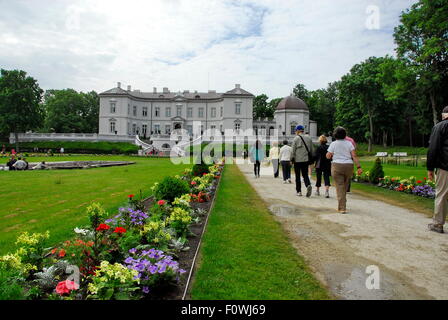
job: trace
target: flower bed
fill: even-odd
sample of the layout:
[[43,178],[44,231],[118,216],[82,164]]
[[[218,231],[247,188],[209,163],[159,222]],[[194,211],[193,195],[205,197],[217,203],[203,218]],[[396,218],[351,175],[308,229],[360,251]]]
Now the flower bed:
[[199,243],[199,235],[204,227],[204,217],[208,212],[224,165],[211,165],[209,172],[197,177],[193,175],[191,169],[187,169],[182,176],[168,177],[153,186],[154,196],[150,198],[137,200],[134,195],[128,195],[128,205],[118,210],[118,214],[111,217],[100,204],[94,203],[85,209],[91,223],[87,226],[74,229],[74,238],[52,248],[46,248],[45,243],[49,237],[49,232],[42,234],[23,234],[16,240],[17,250],[10,254],[0,257],[0,268],[8,272],[10,282],[23,287],[23,298],[34,299],[62,299],[67,300],[98,299],[102,300],[117,299],[180,299],[187,284],[184,273],[192,267],[194,252]]
[[[427,179],[426,177],[420,180],[413,176],[408,179],[403,179],[400,177],[395,177],[385,176],[384,178],[380,178],[379,182],[376,186],[387,189],[410,194],[427,198],[434,199],[436,190],[435,189],[435,183]],[[359,182],[369,182],[370,180],[368,171],[366,174],[358,175],[355,176],[354,181]]]

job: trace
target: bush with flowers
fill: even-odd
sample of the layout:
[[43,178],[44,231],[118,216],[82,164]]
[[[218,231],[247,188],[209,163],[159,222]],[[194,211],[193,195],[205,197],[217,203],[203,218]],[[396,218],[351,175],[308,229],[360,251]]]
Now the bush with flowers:
[[[189,249],[188,237],[191,225],[200,221],[201,216],[208,212],[194,203],[209,201],[217,178],[221,173],[223,166],[214,165],[198,176],[194,176],[192,169],[187,169],[182,176],[168,177],[153,186],[153,206],[147,209],[141,195],[138,201],[133,194],[129,195],[127,205],[119,209],[117,214],[112,216],[98,203],[93,203],[86,208],[86,214],[89,219],[89,225],[75,228],[73,240],[68,240],[52,248],[46,248],[45,243],[50,233],[38,234],[23,233],[17,240],[18,249],[13,253],[0,257],[0,270],[11,270],[10,274],[18,274],[24,283],[23,288],[27,298],[38,299],[138,299],[148,295],[153,297],[159,288],[171,287],[185,271],[179,268],[179,263],[173,259],[181,252]],[[72,278],[69,270],[79,270],[79,277]]]
[[127,267],[119,263],[111,264],[107,261],[102,261],[99,267],[95,272],[95,274],[92,278],[92,282],[88,284],[89,299],[111,300],[109,299],[122,300],[137,299],[141,297],[139,285],[138,271]]
[[382,179],[380,179],[378,186],[387,189],[406,193],[431,199],[435,198],[435,183],[427,179],[426,177],[420,180],[413,176],[407,179],[403,179],[400,177],[394,177],[386,176]]

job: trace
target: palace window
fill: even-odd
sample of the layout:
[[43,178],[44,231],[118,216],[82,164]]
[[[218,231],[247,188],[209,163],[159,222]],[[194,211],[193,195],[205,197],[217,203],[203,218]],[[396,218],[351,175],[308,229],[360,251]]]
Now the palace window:
[[110,113],[116,113],[116,104],[115,102],[111,102],[110,105]]
[[241,124],[239,123],[235,123],[234,127],[237,132],[239,132],[240,128],[241,128]]
[[133,116],[137,116],[137,106],[133,106]]
[[154,127],[154,133],[156,134],[160,134],[160,125],[159,124],[155,124]]
[[136,135],[137,131],[137,127],[136,124],[133,124],[132,127],[132,134],[135,135]]
[[156,107],[155,110],[155,117],[159,117],[160,115],[160,107]]
[[235,103],[235,114],[239,115],[240,113],[241,115],[241,103]]
[[171,132],[171,125],[165,125],[165,134],[170,134]]
[[166,117],[171,117],[171,109],[172,108],[168,107],[166,109]]
[[189,107],[187,110],[187,116],[188,118],[192,118],[193,116],[193,108]]
[[146,139],[147,133],[147,126],[148,125],[144,124],[142,126],[142,134]]
[[128,109],[127,114],[130,115],[130,106],[128,103]]
[[178,117],[182,116],[182,106],[177,106],[176,111],[177,111],[176,114]]
[[220,110],[220,117],[223,117],[223,107],[221,107]]
[[203,118],[204,116],[204,108],[202,107],[198,109],[198,116],[199,118]]
[[148,113],[148,108],[147,107],[143,107],[142,110],[142,115],[143,117],[147,117]]
[[216,108],[211,108],[211,117],[214,118],[216,117]]
[[110,122],[110,132],[115,134],[116,130],[116,123],[114,122]]
[[193,126],[191,125],[187,125],[187,131],[189,134],[190,135],[194,134],[193,133]]

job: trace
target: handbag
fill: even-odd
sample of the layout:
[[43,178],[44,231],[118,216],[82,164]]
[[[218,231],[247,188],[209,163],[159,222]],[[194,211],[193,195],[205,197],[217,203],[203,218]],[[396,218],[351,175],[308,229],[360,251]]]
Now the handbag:
[[308,154],[308,164],[311,165],[314,163],[314,158],[312,154],[309,150],[308,147],[303,138],[300,134],[299,136],[304,144],[307,152]]

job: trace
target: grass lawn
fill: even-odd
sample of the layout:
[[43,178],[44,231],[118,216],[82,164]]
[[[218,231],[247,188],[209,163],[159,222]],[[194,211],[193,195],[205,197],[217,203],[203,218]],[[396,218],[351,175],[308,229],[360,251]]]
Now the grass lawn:
[[31,162],[43,161],[98,160],[113,160],[136,161],[135,165],[116,167],[91,169],[34,171],[0,171],[0,254],[4,254],[12,250],[17,235],[24,231],[33,232],[39,232],[50,231],[50,242],[54,244],[71,237],[73,228],[85,225],[88,221],[85,211],[86,206],[93,202],[101,202],[110,213],[115,213],[118,207],[127,202],[127,195],[132,194],[138,195],[141,189],[144,196],[148,196],[152,185],[168,175],[180,174],[188,165],[173,165],[169,159],[154,159],[120,156],[69,156],[61,157],[28,158]]
[[[353,191],[362,195],[394,205],[424,213],[429,216],[432,216],[434,208],[434,200],[393,191],[366,184],[356,183],[352,183],[352,189]],[[404,179],[414,176],[421,180],[425,177],[427,177],[427,172],[426,167],[422,166],[416,167],[412,167],[403,165],[383,164],[383,169],[386,176],[397,177]],[[365,172],[373,167],[374,160],[366,160],[366,158],[360,158],[361,164]]]
[[325,299],[330,298],[326,291],[312,275],[303,260],[289,242],[279,223],[275,221],[265,204],[251,187],[236,165],[227,165],[224,172],[214,208],[211,214],[206,232],[204,236],[201,251],[200,266],[196,274],[191,293],[193,299],[247,299],[251,300],[264,299]]

